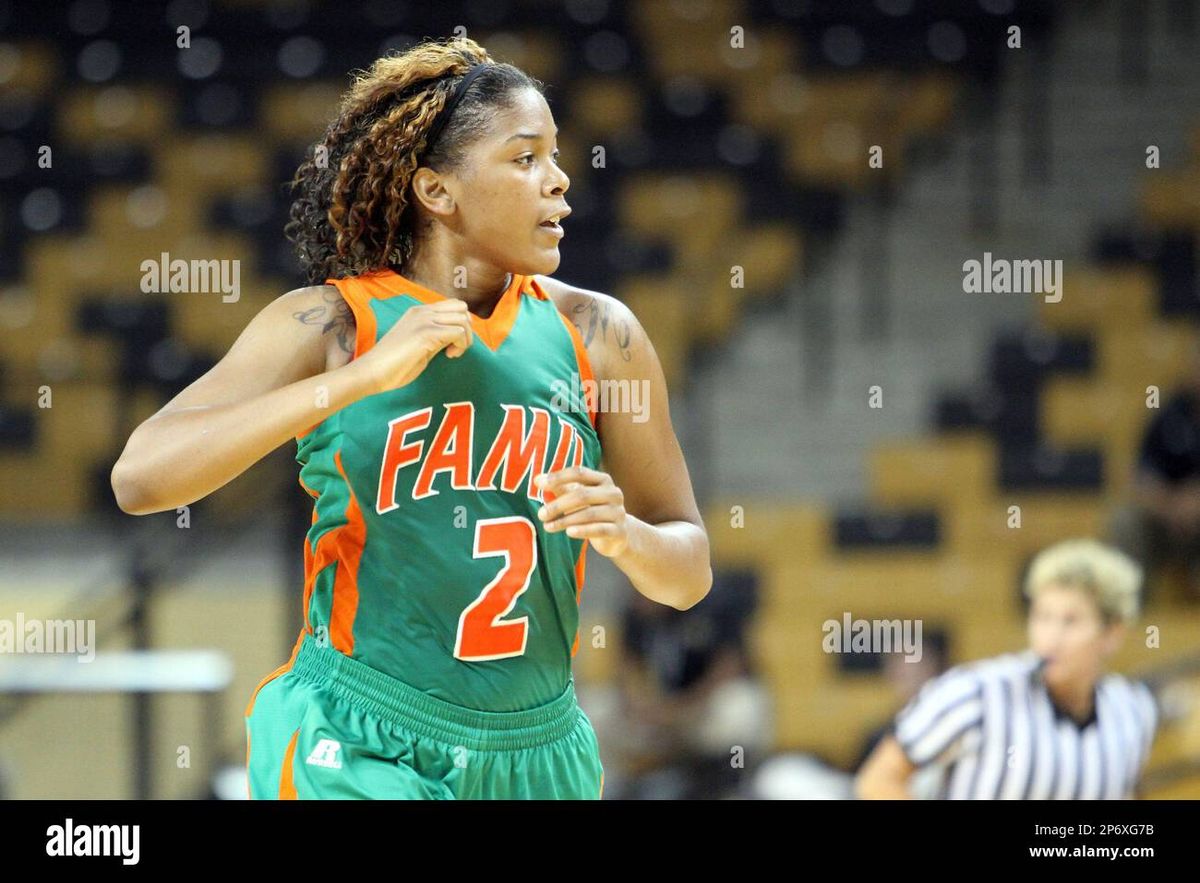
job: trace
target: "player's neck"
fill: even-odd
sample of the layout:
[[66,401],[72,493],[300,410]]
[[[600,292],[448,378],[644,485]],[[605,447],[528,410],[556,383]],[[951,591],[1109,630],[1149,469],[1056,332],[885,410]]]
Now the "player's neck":
[[394,267],[395,272],[407,279],[448,298],[456,298],[466,302],[469,310],[484,319],[489,316],[512,281],[510,273],[469,260],[460,261],[431,259],[418,254],[403,265]]

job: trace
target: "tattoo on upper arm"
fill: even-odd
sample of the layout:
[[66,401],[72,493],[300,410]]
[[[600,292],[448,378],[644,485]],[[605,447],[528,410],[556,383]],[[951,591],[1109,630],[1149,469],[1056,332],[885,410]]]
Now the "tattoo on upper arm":
[[617,316],[609,304],[602,304],[595,300],[573,306],[571,318],[579,330],[585,346],[589,346],[597,336],[602,340],[607,342],[611,324],[612,335],[623,361],[629,362],[633,356],[630,347],[632,336],[632,329],[628,320]]
[[332,331],[336,336],[339,345],[344,352],[350,354],[354,353],[356,327],[353,313],[338,291],[334,290],[321,293],[324,304],[293,313],[293,317],[303,324],[320,325],[323,335]]

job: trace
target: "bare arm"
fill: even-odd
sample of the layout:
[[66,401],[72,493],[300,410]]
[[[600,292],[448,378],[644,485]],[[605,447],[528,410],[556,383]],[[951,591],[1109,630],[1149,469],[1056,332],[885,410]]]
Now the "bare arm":
[[[620,300],[593,293],[585,310],[571,309],[567,316],[578,325],[598,379],[625,381],[641,400],[642,407],[630,412],[608,411],[601,414],[599,428],[607,474],[578,466],[547,477],[558,498],[548,505],[544,522],[548,530],[576,527],[572,536],[589,538],[597,552],[610,558],[641,594],[657,602],[685,611],[708,594],[713,578],[707,534],[696,503],[687,467],[671,422],[667,388],[661,365],[650,339],[632,312]],[[611,325],[618,333],[594,340],[594,329]]]
[[684,610],[703,600],[711,588],[713,577],[707,534],[696,502],[687,466],[670,417],[668,390],[660,361],[648,335],[632,312],[617,300],[606,297],[595,302],[592,308],[613,310],[616,321],[628,323],[629,335],[614,339],[602,358],[604,376],[645,390],[643,413],[605,412],[600,422],[605,461],[616,485],[622,490],[629,515],[629,543],[624,552],[612,559],[640,592],[653,600]]
[[224,486],[276,448],[344,406],[373,391],[370,378],[355,361],[326,372],[327,353],[342,349],[345,362],[354,343],[354,326],[347,309],[332,286],[315,286],[293,290],[264,307],[240,334],[225,357],[133,432],[112,471],[111,480],[119,507],[130,514],[148,514],[187,505]]
[[223,359],[133,432],[110,478],[120,507],[131,514],[147,514],[186,505],[224,486],[282,443],[307,431],[331,414],[365,396],[404,386],[419,376],[437,354],[458,359],[474,341],[466,302],[456,299],[412,307],[361,357],[350,361],[355,339],[348,307],[333,286],[315,286],[291,291],[263,309],[248,325]]
[[862,799],[913,799],[908,787],[909,780],[917,768],[908,758],[893,735],[889,734],[882,739],[862,766],[855,779],[855,794]]

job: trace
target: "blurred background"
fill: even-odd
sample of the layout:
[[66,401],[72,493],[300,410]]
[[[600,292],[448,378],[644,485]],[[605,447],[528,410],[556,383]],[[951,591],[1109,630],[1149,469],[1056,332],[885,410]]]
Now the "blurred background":
[[[573,206],[557,278],[625,300],[649,331],[668,375],[674,419],[712,541],[716,580],[710,598],[685,613],[644,602],[602,555],[589,554],[576,678],[603,747],[607,797],[842,797],[851,773],[905,699],[944,667],[1024,647],[1020,577],[1033,552],[1061,538],[1095,535],[1133,551],[1148,568],[1147,608],[1113,666],[1152,685],[1163,716],[1143,783],[1145,797],[1200,797],[1200,374],[1196,240],[1200,222],[1200,4],[1191,0],[660,0],[448,0],[437,2],[215,0],[0,2],[0,618],[95,620],[97,658],[86,667],[0,653],[0,797],[243,797],[244,709],[257,682],[287,659],[301,620],[302,544],[311,511],[289,444],[184,512],[132,517],[117,510],[108,475],[131,430],[220,358],[257,310],[303,281],[282,231],[289,201],[284,184],[329,120],[350,71],[423,38],[467,34],[548,84]],[[920,620],[923,658],[824,652],[822,623],[845,617]],[[141,263],[170,257],[240,260],[242,295],[143,293]],[[963,263],[994,258],[1063,261],[1062,296],[965,292]]]

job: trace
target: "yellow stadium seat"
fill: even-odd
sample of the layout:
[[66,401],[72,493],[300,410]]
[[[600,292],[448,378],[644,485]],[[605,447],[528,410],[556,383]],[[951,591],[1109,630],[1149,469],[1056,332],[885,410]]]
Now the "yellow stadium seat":
[[704,516],[713,558],[720,566],[751,566],[769,559],[793,557],[801,561],[822,559],[828,552],[830,540],[827,512],[821,507],[796,504],[782,504],[756,499],[742,500],[726,499],[711,502],[705,509]]
[[1128,336],[1131,329],[1140,328],[1151,322],[1157,307],[1156,281],[1152,270],[1140,267],[1088,268],[1066,272],[1062,284],[1062,300],[1048,303],[1044,298],[1038,298],[1037,307],[1040,321],[1048,327],[1060,331],[1088,331],[1103,327],[1113,327]]
[[58,128],[72,144],[92,146],[107,141],[158,144],[174,124],[174,98],[170,90],[144,85],[133,86],[115,85],[104,87],[79,87],[64,96],[58,101]]
[[765,79],[795,71],[802,55],[797,36],[785,29],[752,29],[744,34],[744,44],[741,48],[730,46],[727,38],[721,52],[726,85],[731,91],[760,90]]
[[259,138],[223,135],[164,138],[156,143],[156,160],[159,184],[172,198],[209,199],[244,188],[257,187],[270,179],[270,159],[268,151]]
[[1137,433],[1147,413],[1147,395],[1145,390],[1125,383],[1099,383],[1089,378],[1057,376],[1048,379],[1041,398],[1041,416],[1048,440],[1065,447],[1106,441],[1115,433]]
[[792,701],[801,707],[792,731],[780,734],[781,740],[787,738],[787,747],[816,753],[831,762],[847,768],[855,762],[862,750],[865,738],[870,730],[887,722],[889,715],[898,710],[899,702],[893,691],[877,679],[841,678],[831,678],[807,695],[792,694]]
[[0,83],[5,89],[26,90],[36,96],[43,97],[52,89],[60,71],[60,62],[54,47],[39,41],[25,41],[20,43],[7,43],[0,52]]
[[[635,83],[618,77],[610,78],[584,78],[572,87],[570,99],[572,134],[578,138],[589,137],[610,138],[639,127],[643,116],[642,95]],[[559,134],[560,148],[563,135]]]
[[[30,453],[0,452],[0,466],[8,477],[5,506],[27,518],[53,517],[58,518],[76,515],[91,503],[91,471],[96,464],[115,458],[113,443],[120,435],[116,422],[116,387],[103,383],[68,381],[50,382],[50,407],[33,407],[37,447]],[[39,404],[32,396],[27,405]]]
[[981,431],[910,440],[892,440],[879,445],[870,454],[871,498],[882,505],[895,507],[936,505],[950,501],[982,501],[990,498],[995,489],[996,461],[995,442]]
[[1140,214],[1150,225],[1166,228],[1197,227],[1200,223],[1200,169],[1189,168],[1181,170],[1148,170],[1143,180],[1140,204]]
[[721,56],[731,43],[731,27],[746,24],[742,0],[683,0],[683,2],[635,4],[630,11],[645,45],[654,46],[654,51],[647,54],[647,61],[657,77],[664,79],[680,75],[700,78],[714,85],[719,84],[726,73],[726,65],[698,63],[698,59],[703,60]]
[[89,232],[118,247],[132,236],[146,241],[152,256],[157,257],[153,243],[180,237],[204,224],[203,212],[205,207],[199,199],[186,198],[180,194],[172,195],[154,185],[150,185],[150,189],[125,185],[104,185],[94,188],[88,200]]
[[326,127],[335,117],[341,92],[338,84],[331,82],[313,82],[300,85],[272,86],[265,89],[261,101],[259,117],[265,136],[279,143],[315,143],[320,140]]
[[842,118],[814,118],[794,128],[786,149],[785,162],[787,171],[795,180],[833,187],[858,188],[865,184],[871,171],[868,165],[868,151],[874,139],[868,137],[870,131],[861,121]]
[[1076,537],[1100,537],[1106,529],[1108,513],[1104,500],[1093,494],[1074,494],[1062,492],[1008,492],[983,507],[971,506],[947,512],[943,521],[958,553],[985,561],[1006,561],[1018,566],[1037,551],[1054,542]]
[[1156,386],[1164,397],[1170,389],[1184,380],[1195,363],[1200,336],[1191,322],[1186,320],[1155,321],[1139,333],[1106,331],[1098,338],[1098,375],[1105,383],[1119,383],[1130,389],[1141,389],[1146,396],[1148,387]]
[[[770,224],[734,232],[711,252],[711,261],[695,273],[696,280],[692,287],[698,294],[693,324],[693,344],[703,347],[715,346],[728,337],[740,318],[745,301],[752,296],[781,295],[791,277],[799,271],[801,246],[798,234],[786,224]],[[734,266],[741,268],[742,287],[734,287]]]
[[959,83],[952,78],[941,74],[932,73],[908,78],[901,88],[901,100],[897,102],[897,115],[896,124],[900,133],[905,137],[915,134],[934,131],[944,126],[952,117],[960,88]]
[[547,83],[554,83],[564,78],[563,71],[567,49],[566,44],[550,30],[540,31],[513,31],[508,28],[492,32],[481,31],[475,38],[485,47],[496,61],[513,64],[533,77]]
[[1041,400],[1041,415],[1047,438],[1060,447],[1091,445],[1101,447],[1105,457],[1106,480],[1105,485],[1110,494],[1119,495],[1127,489],[1129,473],[1147,421],[1154,412],[1148,408],[1146,390],[1123,383],[1098,383],[1086,378],[1066,377],[1052,377],[1045,386]]
[[633,176],[623,183],[618,198],[619,220],[635,234],[669,237],[686,256],[692,257],[709,253],[714,243],[743,215],[744,197],[738,184],[726,175],[683,174],[665,177],[655,174]]
[[795,619],[796,625],[819,629],[820,624],[849,612],[854,618],[943,617],[988,612],[993,615],[1012,611],[1016,592],[1015,570],[962,555],[954,556],[936,553],[882,551],[869,553],[840,554],[835,557],[805,561],[794,558],[776,567],[764,584],[764,604],[779,617]]

